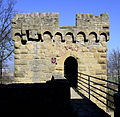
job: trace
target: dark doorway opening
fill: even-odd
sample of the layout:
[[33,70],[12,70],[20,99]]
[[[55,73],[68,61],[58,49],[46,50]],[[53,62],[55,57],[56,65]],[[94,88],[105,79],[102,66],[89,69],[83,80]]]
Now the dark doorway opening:
[[77,83],[78,69],[78,65],[77,60],[73,57],[71,56],[67,58],[64,63],[64,76],[69,82],[70,87],[77,87]]

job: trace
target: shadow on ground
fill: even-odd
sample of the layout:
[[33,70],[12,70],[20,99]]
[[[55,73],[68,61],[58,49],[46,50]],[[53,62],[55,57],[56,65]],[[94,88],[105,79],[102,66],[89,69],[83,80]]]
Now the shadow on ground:
[[78,90],[75,88],[72,89],[76,92],[74,93],[76,93],[81,97],[79,98],[74,99],[76,98],[72,99],[70,99],[70,106],[69,104],[72,114],[75,115],[77,117],[110,117],[110,115],[109,115],[104,111],[100,108],[94,103],[91,101],[86,97]]
[[1,84],[0,87],[0,113],[6,113],[11,115],[15,115],[15,113],[19,113],[16,115],[36,115],[42,117],[86,117],[110,117],[101,110],[100,111],[98,107],[97,109],[95,104],[92,104],[92,106],[86,98],[80,99],[70,99],[70,88],[68,83],[67,80],[60,79],[58,80],[50,81],[46,83],[32,84],[13,84],[5,85]]
[[4,112],[11,113],[16,113],[16,112],[20,114],[24,113],[25,114],[39,114],[36,116],[50,116],[48,117],[55,116],[60,117],[65,115],[66,116],[71,113],[68,113],[69,109],[68,104],[69,106],[70,93],[70,89],[67,80],[62,79],[58,79],[53,81],[48,81],[47,83],[29,84],[11,84],[5,85],[1,84],[0,87],[0,113],[6,113]]

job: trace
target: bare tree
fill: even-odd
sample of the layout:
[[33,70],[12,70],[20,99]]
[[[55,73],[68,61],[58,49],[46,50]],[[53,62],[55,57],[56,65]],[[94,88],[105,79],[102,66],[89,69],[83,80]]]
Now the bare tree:
[[10,21],[12,17],[14,14],[14,10],[15,0],[0,0],[0,76],[2,79],[2,68],[5,63],[5,62],[13,52],[14,46],[13,47],[13,42],[11,38],[11,28],[10,23],[11,25]]
[[109,53],[108,64],[108,76],[112,78],[116,78],[117,79],[119,75],[120,65],[120,50],[118,49],[114,49]]
[[[108,73],[108,80],[118,83],[120,83],[119,80],[120,70],[119,72],[120,68],[120,49],[116,48],[118,49],[113,49],[108,55],[108,65],[107,69]],[[116,89],[117,91],[118,87],[118,86],[111,83],[108,83],[108,87],[113,88],[111,89]],[[112,100],[110,101],[114,101],[114,98],[108,95],[107,94],[107,99]],[[107,90],[109,94],[114,95],[112,94],[117,93],[113,91],[108,89],[109,90]],[[114,106],[111,102],[107,101],[108,105],[113,108]]]

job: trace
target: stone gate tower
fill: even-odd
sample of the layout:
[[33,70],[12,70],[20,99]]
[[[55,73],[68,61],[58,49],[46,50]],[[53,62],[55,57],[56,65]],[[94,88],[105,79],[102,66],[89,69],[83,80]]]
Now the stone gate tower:
[[[104,13],[99,16],[95,16],[92,14],[76,14],[76,26],[65,26],[59,27],[59,13],[17,13],[11,21],[12,27],[12,38],[15,42],[14,47],[15,45],[15,51],[14,49],[15,57],[14,64],[15,70],[14,74],[15,78],[15,82],[20,83],[28,83],[45,82],[51,79],[52,75],[55,73],[59,73],[63,75],[63,76],[76,70],[77,71],[102,78],[103,79],[107,79],[107,42],[109,39],[109,19],[108,14]],[[70,69],[67,72],[66,69]]]

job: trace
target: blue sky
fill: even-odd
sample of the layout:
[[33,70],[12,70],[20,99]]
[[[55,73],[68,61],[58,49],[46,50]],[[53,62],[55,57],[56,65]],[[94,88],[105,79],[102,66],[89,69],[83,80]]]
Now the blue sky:
[[109,51],[116,48],[120,48],[120,12],[120,0],[18,0],[16,5],[15,8],[17,11],[18,12],[23,12],[21,13],[28,12],[58,12],[59,14],[59,20],[60,26],[74,26],[75,24],[75,17],[76,13],[91,13],[95,15],[100,15],[100,13],[102,13],[106,12],[109,14],[110,26],[110,40],[108,43],[108,49]]

